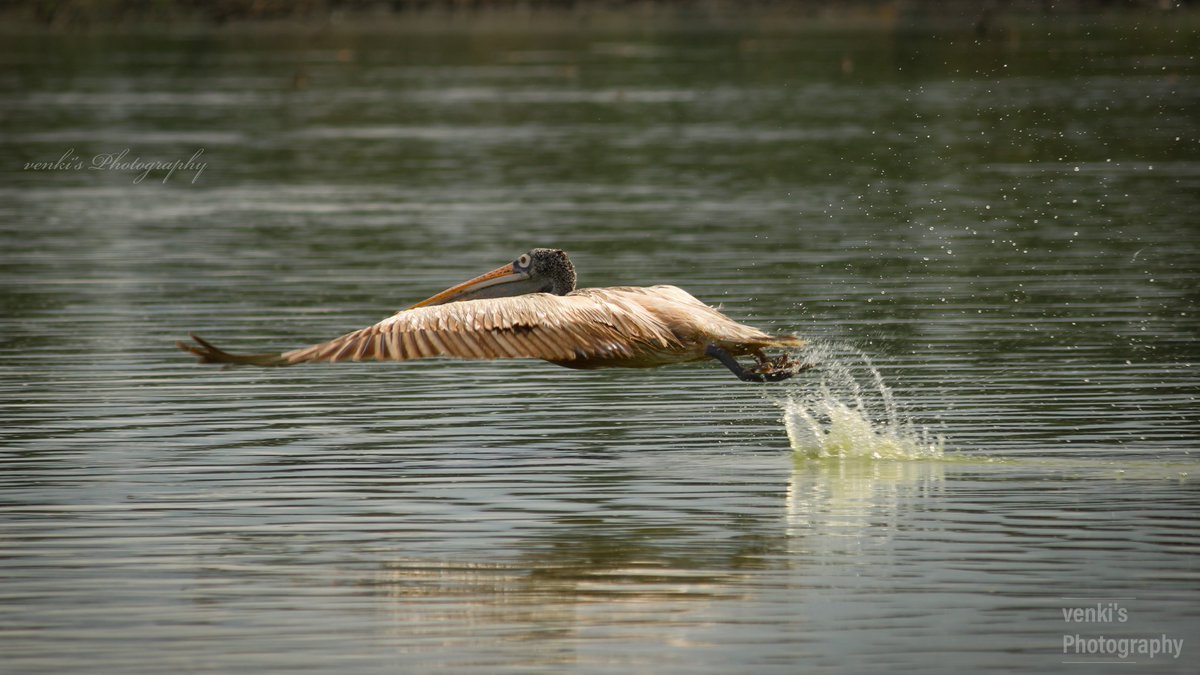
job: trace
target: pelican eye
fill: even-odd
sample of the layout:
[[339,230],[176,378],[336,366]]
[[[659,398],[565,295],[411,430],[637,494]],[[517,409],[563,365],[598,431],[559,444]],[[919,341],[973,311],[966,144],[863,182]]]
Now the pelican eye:
[[527,254],[523,254],[517,259],[516,263],[516,267],[523,268],[528,268],[531,262],[531,257]]

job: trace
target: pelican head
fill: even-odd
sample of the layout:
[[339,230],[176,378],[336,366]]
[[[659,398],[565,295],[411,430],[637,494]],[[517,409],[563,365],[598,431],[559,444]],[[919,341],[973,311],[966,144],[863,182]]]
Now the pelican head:
[[556,295],[566,295],[575,289],[576,275],[573,265],[565,252],[557,249],[534,248],[507,265],[455,286],[410,307],[410,309],[461,301],[522,295],[532,293],[548,293]]

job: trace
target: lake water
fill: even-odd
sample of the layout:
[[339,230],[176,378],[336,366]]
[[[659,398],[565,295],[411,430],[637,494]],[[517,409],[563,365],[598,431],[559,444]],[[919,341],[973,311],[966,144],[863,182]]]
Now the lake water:
[[[982,40],[961,27],[836,30],[757,22],[719,27],[661,21],[641,27],[535,26],[5,36],[0,53],[0,646],[5,672],[519,672],[660,673],[939,671],[1193,672],[1200,656],[1200,243],[1200,43],[1188,20],[1014,20]],[[536,246],[566,248],[587,286],[677,284],[743,322],[810,338],[820,369],[779,385],[745,385],[716,363],[647,370],[576,372],[539,362],[362,364],[260,370],[203,368],[172,345],[193,330],[235,351],[285,350],[341,335]],[[1180,656],[1112,653],[1099,638],[1183,640]],[[139,177],[134,158],[194,165]],[[1093,609],[1087,622],[1066,621],[1074,608]]]

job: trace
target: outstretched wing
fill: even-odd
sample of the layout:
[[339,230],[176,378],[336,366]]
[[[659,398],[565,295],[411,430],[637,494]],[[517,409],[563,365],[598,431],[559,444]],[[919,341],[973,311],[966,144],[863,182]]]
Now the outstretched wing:
[[679,343],[667,326],[619,299],[599,298],[587,294],[563,296],[531,294],[521,296],[451,303],[400,312],[374,325],[348,334],[325,343],[281,354],[288,363],[351,360],[404,360],[439,357],[471,359],[536,358],[559,363],[581,359],[630,357],[644,349],[668,349]]
[[207,362],[278,366],[317,362],[380,360],[399,361],[439,357],[474,359],[535,358],[569,365],[573,362],[623,360],[648,351],[669,351],[682,346],[669,327],[635,303],[618,295],[582,292],[562,297],[545,293],[457,302],[404,310],[376,324],[319,344],[279,354],[242,356],[227,353],[196,337],[199,346],[179,345]]

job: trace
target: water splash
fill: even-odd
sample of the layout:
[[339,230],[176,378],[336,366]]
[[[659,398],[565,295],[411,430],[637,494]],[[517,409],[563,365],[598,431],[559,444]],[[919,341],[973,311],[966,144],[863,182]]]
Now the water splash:
[[817,364],[819,381],[788,393],[785,398],[775,402],[783,408],[783,422],[793,449],[800,455],[815,458],[829,457],[887,459],[941,459],[944,452],[943,439],[911,421],[902,411],[893,394],[868,356],[859,350],[836,344],[816,344],[806,350],[805,359]]

